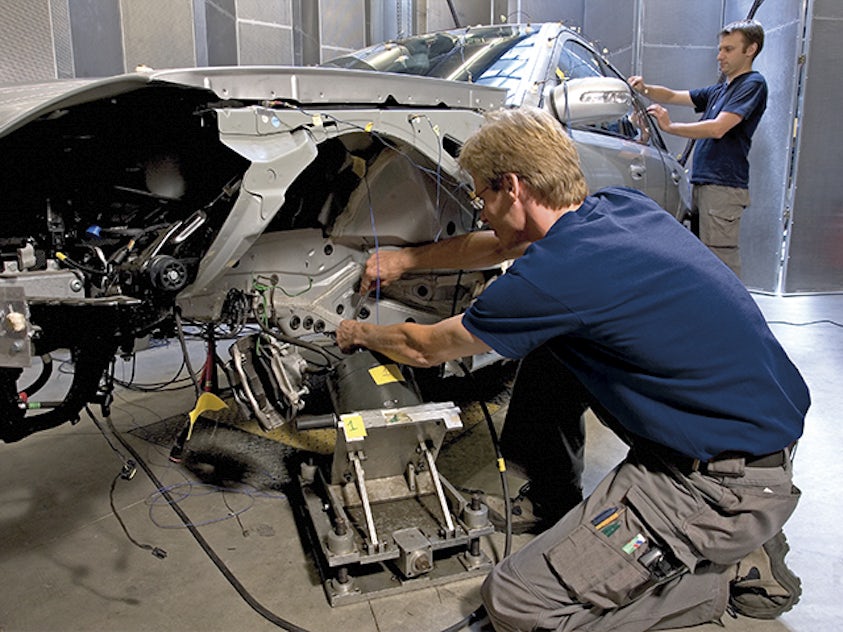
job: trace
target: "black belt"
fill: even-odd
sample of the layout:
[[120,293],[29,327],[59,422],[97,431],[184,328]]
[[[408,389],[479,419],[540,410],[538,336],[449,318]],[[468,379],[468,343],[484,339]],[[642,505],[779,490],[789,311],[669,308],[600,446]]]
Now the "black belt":
[[778,451],[764,455],[757,456],[753,455],[746,455],[738,453],[719,455],[706,462],[702,462],[698,460],[692,460],[687,469],[694,471],[706,472],[710,463],[731,459],[743,458],[745,467],[768,468],[781,467],[785,465],[788,457],[788,449],[783,449]]

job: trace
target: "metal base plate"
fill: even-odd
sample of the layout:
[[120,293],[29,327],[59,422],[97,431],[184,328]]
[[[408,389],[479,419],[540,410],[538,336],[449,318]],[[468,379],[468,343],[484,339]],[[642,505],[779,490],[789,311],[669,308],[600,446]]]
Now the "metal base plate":
[[468,560],[465,551],[450,556],[436,559],[434,568],[428,574],[412,579],[401,579],[385,564],[377,564],[359,568],[366,571],[363,575],[350,576],[349,581],[346,585],[339,584],[335,579],[326,580],[323,585],[330,605],[334,607],[368,600],[377,597],[383,597],[445,584],[462,579],[486,575],[492,569],[493,562],[482,552],[477,560]]

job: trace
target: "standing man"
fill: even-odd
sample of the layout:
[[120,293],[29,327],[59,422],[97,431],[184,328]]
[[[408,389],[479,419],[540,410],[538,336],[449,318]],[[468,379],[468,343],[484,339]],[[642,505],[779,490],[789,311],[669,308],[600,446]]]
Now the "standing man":
[[748,189],[749,173],[748,155],[752,137],[766,108],[767,86],[764,77],[752,68],[753,61],[763,48],[764,34],[762,26],[753,19],[730,23],[721,31],[717,59],[724,81],[708,87],[691,90],[674,90],[663,86],[646,84],[641,76],[631,76],[628,81],[633,88],[658,103],[692,106],[703,115],[701,121],[690,123],[672,122],[666,108],[653,104],[647,109],[656,119],[660,128],[670,134],[697,140],[692,163],[693,204],[699,215],[700,239],[739,276],[741,272],[739,245],[739,231],[741,215],[750,202]]
[[[382,326],[344,319],[337,328],[337,343],[344,352],[365,346],[404,364],[426,367],[492,349],[509,358],[520,358],[540,348],[582,393],[601,403],[601,418],[631,446],[628,455],[589,496],[549,529],[493,569],[483,586],[483,601],[497,630],[628,630],[688,626],[720,618],[729,599],[737,611],[770,618],[790,608],[799,597],[799,581],[784,564],[787,547],[781,528],[796,506],[800,491],[792,485],[791,447],[801,434],[810,399],[802,377],[773,336],[746,288],[691,233],[645,195],[629,188],[608,188],[589,196],[574,146],[557,121],[540,109],[499,110],[463,145],[458,163],[470,173],[483,205],[482,217],[495,232],[472,233],[415,249],[404,249],[384,264],[382,281],[415,267],[479,267],[524,252],[505,273],[488,286],[466,312],[430,325],[403,323]],[[528,438],[538,459],[549,449],[544,435],[560,431],[546,418]],[[543,375],[546,397],[557,397],[557,373]]]

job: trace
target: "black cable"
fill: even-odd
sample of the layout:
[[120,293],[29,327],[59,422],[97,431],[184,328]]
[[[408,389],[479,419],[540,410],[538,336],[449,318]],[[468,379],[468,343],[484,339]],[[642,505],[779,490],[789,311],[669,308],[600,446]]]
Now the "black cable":
[[[506,525],[505,536],[504,557],[508,556],[511,551],[512,534],[511,515],[511,500],[509,494],[509,487],[504,464],[505,463],[500,446],[499,438],[490,413],[486,404],[482,397],[478,397],[478,402],[486,420],[496,455],[504,500],[505,520]],[[483,604],[456,623],[441,632],[456,632],[473,623],[481,620],[488,615]],[[469,371],[464,362],[460,360],[458,364],[479,395],[480,391],[473,376]]]
[[[113,500],[113,495],[117,480],[121,478],[128,480],[134,476],[134,463],[140,466],[161,495],[168,503],[205,553],[246,603],[260,615],[275,625],[290,632],[309,632],[305,628],[301,628],[274,613],[258,602],[236,577],[201,534],[191,520],[138,452],[117,431],[110,417],[106,417],[106,421],[112,433],[126,450],[134,457],[134,461],[125,459],[108,438],[90,409],[86,407],[88,413],[114,451],[124,460],[124,467],[112,482],[109,499],[112,510],[121,527],[129,540],[138,547],[147,550],[160,559],[166,558],[167,552],[160,548],[138,542],[132,537],[117,510]],[[511,502],[509,498],[509,489],[498,438],[492,419],[485,402],[479,397],[479,402],[489,428],[499,465],[506,510],[506,531],[504,556],[508,556],[511,550]],[[482,619],[486,614],[483,604],[458,622],[443,630],[443,632],[455,632],[474,622]],[[460,362],[461,368],[475,385],[474,378],[468,371],[464,363]],[[181,322],[177,320],[181,334]],[[183,344],[183,350],[186,355],[186,345]],[[131,467],[131,475],[127,474]],[[180,338],[183,342],[183,333]]]
[[[511,525],[511,500],[509,496],[509,491],[508,480],[506,475],[505,460],[503,456],[497,432],[485,401],[482,397],[478,397],[478,402],[484,415],[490,434],[498,465],[505,505],[505,515],[506,525],[504,557],[510,555],[512,534]],[[458,364],[466,376],[475,388],[479,395],[480,390],[477,386],[474,377],[469,371],[464,362],[461,359]]]
[[461,25],[459,19],[453,0],[447,0],[447,2],[452,18],[454,22],[455,28],[461,28]]
[[107,422],[115,435],[126,450],[130,452],[150,480],[156,487],[169,504],[202,549],[226,579],[249,606],[259,614],[272,623],[281,628],[290,632],[308,632],[308,631],[284,619],[267,609],[254,598],[231,571],[193,524],[189,517],[179,505],[141,456],[131,445],[117,433],[109,417]]
[[821,324],[829,324],[838,327],[843,327],[843,324],[829,319],[822,319],[806,322],[796,322],[777,320],[766,321],[768,325],[773,324],[796,326],[800,327],[805,326],[809,326]]
[[[139,548],[150,551],[152,555],[159,559],[166,559],[167,553],[164,549],[137,541],[129,532],[116,507],[114,501],[114,493],[116,484],[118,480],[127,478],[121,470],[114,478],[111,484],[109,496],[109,502],[114,515],[128,539],[132,543]],[[132,463],[130,460],[128,463]]]
[[53,370],[53,361],[52,357],[48,352],[40,356],[42,363],[42,371],[33,383],[28,386],[21,391],[21,395],[29,398],[43,387],[48,382]]
[[201,395],[202,390],[198,380],[190,362],[189,355],[184,334],[182,321],[180,315],[180,311],[177,307],[174,311],[174,316],[178,338],[183,354],[183,358],[194,386],[195,393],[197,398]]

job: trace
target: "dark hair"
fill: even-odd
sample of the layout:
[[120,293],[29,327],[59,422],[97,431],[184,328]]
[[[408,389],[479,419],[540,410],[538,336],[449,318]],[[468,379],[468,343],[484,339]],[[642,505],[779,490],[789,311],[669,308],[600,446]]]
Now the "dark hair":
[[745,44],[745,48],[754,43],[758,46],[752,59],[754,59],[760,53],[763,47],[765,34],[763,28],[760,23],[754,20],[740,20],[731,23],[725,26],[720,33],[720,36],[729,35],[736,32],[741,33],[744,39]]

